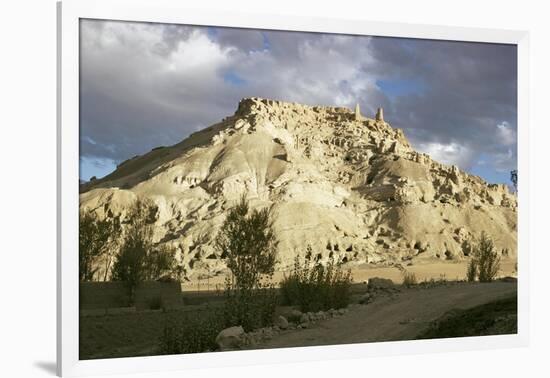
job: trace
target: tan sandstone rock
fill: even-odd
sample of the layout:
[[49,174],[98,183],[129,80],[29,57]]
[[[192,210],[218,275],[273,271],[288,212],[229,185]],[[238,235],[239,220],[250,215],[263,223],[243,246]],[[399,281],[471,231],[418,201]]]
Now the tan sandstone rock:
[[507,249],[509,256],[516,256],[517,197],[503,185],[490,185],[479,177],[467,174],[457,167],[441,164],[412,148],[402,130],[395,129],[383,120],[382,108],[377,112],[376,119],[369,119],[347,108],[312,106],[258,98],[246,98],[239,103],[236,113],[220,122],[195,133],[175,145],[156,149],[121,163],[112,174],[81,186],[80,206],[83,211],[94,211],[103,217],[124,216],[137,197],[150,198],[156,204],[155,242],[176,247],[178,258],[189,274],[215,274],[225,269],[225,263],[212,243],[228,211],[244,193],[253,208],[269,208],[278,241],[279,270],[291,266],[297,254],[304,255],[309,243],[316,258],[324,262],[330,259],[349,263],[392,264],[407,259],[462,259],[469,251],[469,240],[484,231],[494,240],[498,250]]

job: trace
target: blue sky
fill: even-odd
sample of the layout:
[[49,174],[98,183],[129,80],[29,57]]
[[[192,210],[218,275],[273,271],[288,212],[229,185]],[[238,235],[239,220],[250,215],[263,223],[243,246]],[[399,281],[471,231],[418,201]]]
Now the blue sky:
[[244,97],[256,96],[312,104],[354,107],[358,102],[364,114],[373,115],[377,107],[383,107],[386,119],[395,127],[402,128],[415,148],[444,163],[454,164],[493,183],[509,183],[509,172],[517,166],[517,52],[515,46],[490,44],[274,31],[86,20],[81,22],[81,112],[80,119],[81,141],[81,179],[87,180],[92,176],[101,177],[111,172],[119,162],[149,151],[156,146],[176,144],[193,132],[208,126],[233,113],[239,100]]
[[383,93],[391,99],[395,99],[396,97],[409,95],[414,94],[423,94],[425,90],[424,85],[425,85],[422,81],[413,78],[409,79],[385,79],[377,80],[376,84],[380,89]]

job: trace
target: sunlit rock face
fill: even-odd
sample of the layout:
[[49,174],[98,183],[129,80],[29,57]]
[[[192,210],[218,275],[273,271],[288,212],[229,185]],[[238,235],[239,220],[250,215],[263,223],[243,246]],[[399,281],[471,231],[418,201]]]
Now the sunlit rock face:
[[494,240],[498,251],[505,249],[508,256],[516,256],[517,199],[504,185],[489,185],[479,177],[467,174],[456,167],[441,164],[412,148],[402,130],[393,128],[384,120],[381,108],[373,119],[347,108],[313,106],[256,98],[246,98],[240,102],[234,114],[170,147],[160,147],[124,162],[109,176],[81,185],[80,204],[82,211],[96,211],[102,217],[124,216],[137,197],[147,197],[156,204],[155,241],[175,246],[188,275],[217,273],[225,268],[224,260],[215,249],[213,241],[228,211],[242,195],[246,195],[252,208],[269,208],[278,241],[279,269],[290,266],[297,254],[305,255],[307,244],[322,262],[332,258],[349,263],[392,264],[413,259],[462,260],[469,252],[470,240],[484,231]]

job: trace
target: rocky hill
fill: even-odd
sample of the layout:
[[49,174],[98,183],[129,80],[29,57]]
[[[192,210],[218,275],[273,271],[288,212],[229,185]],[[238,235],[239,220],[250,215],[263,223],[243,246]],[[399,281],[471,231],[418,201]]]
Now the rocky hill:
[[441,164],[412,148],[402,131],[391,127],[383,118],[382,109],[372,118],[361,116],[358,106],[354,111],[347,108],[313,106],[248,97],[240,102],[234,114],[170,147],[160,147],[122,163],[108,176],[81,185],[80,204],[82,211],[96,211],[100,216],[124,216],[137,196],[149,197],[157,205],[155,236],[158,243],[169,243],[178,249],[178,256],[190,275],[207,272],[213,274],[224,269],[223,261],[213,247],[213,240],[229,208],[245,193],[252,207],[269,207],[279,245],[280,268],[290,265],[296,254],[304,254],[308,243],[323,261],[332,257],[347,263],[393,264],[411,260],[440,259],[445,260],[464,259],[469,253],[469,241],[483,230],[493,238],[498,249],[512,258],[516,254],[517,200],[505,185],[490,185],[479,177],[467,174],[456,167]]

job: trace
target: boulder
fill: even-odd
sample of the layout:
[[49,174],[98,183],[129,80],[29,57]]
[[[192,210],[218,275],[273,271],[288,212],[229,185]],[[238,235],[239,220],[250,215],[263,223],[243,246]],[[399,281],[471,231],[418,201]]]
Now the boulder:
[[287,320],[289,320],[296,323],[300,320],[302,316],[302,312],[298,310],[294,309],[287,314]]
[[372,291],[383,290],[394,289],[395,285],[391,279],[387,279],[378,277],[373,277],[368,280],[368,291]]
[[359,301],[360,304],[367,304],[372,302],[374,298],[374,295],[371,293],[367,293],[361,297]]
[[273,324],[277,327],[283,330],[287,329],[289,325],[287,319],[283,316],[278,316]]
[[236,349],[240,347],[245,334],[243,328],[240,326],[235,326],[233,327],[227,328],[221,331],[217,336],[215,341],[221,351]]
[[517,278],[515,277],[510,276],[507,276],[500,278],[500,281],[505,282],[517,282]]

